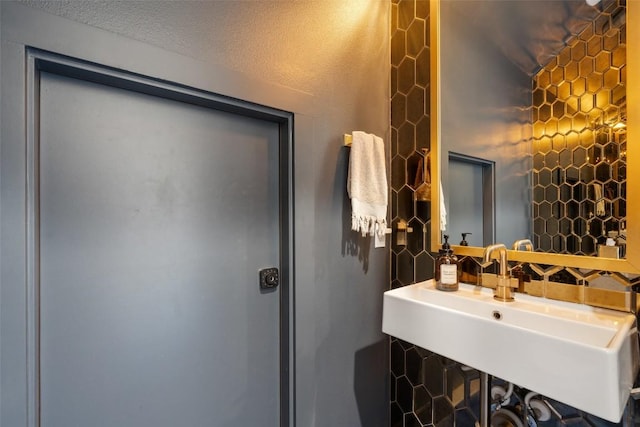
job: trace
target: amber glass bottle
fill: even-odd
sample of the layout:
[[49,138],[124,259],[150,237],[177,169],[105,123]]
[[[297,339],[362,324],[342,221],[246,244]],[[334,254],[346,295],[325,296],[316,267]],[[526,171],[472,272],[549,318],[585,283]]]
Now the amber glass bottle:
[[457,291],[459,286],[458,277],[458,259],[453,253],[448,242],[449,237],[448,235],[444,235],[445,242],[443,244],[435,263],[435,272],[436,288],[443,291]]

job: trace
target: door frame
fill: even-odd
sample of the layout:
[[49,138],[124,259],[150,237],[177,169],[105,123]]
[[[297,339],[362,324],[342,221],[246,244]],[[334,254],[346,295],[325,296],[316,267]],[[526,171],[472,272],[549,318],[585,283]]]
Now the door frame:
[[[26,54],[26,197],[26,318],[27,390],[28,427],[40,425],[39,314],[40,308],[39,289],[39,192],[38,183],[39,151],[39,81],[41,71],[186,103],[242,116],[277,123],[279,131],[279,238],[280,274],[279,297],[280,405],[280,426],[293,425],[295,371],[294,366],[294,324],[293,274],[294,270],[293,231],[293,145],[294,113],[190,87],[177,83],[150,77],[34,48],[26,47]],[[258,283],[258,274],[256,270],[256,287]]]
[[496,227],[495,222],[495,162],[488,160],[460,153],[449,151],[448,156],[449,163],[454,162],[466,163],[481,168],[482,174],[482,180],[481,184],[483,191],[482,204],[483,218],[483,246],[492,245],[495,241],[495,231]]

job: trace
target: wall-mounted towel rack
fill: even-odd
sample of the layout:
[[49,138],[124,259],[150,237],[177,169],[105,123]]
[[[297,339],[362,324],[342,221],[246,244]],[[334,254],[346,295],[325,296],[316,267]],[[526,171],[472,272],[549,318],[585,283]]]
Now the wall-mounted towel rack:
[[343,136],[344,146],[350,147],[352,144],[352,142],[353,138],[351,134],[344,134]]

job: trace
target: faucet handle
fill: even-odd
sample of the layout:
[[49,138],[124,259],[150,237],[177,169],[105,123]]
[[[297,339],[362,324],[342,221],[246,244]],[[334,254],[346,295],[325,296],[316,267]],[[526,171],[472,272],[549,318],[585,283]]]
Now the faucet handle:
[[521,240],[516,240],[513,244],[512,249],[517,251],[521,249],[523,246],[525,251],[533,251],[533,245],[530,239],[519,239]]

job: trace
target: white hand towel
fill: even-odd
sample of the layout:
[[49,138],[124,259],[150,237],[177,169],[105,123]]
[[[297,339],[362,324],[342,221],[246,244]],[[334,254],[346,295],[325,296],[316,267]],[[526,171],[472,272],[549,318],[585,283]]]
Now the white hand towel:
[[388,199],[388,190],[385,161],[384,142],[380,137],[360,131],[354,131],[350,154],[349,167],[347,181],[347,189],[352,205],[352,230],[361,232],[364,237],[366,234],[384,236],[386,228],[386,219]]
[[440,228],[441,232],[446,230],[447,222],[447,213],[444,198],[443,188],[441,183],[440,182],[439,189],[439,196],[440,218]]

